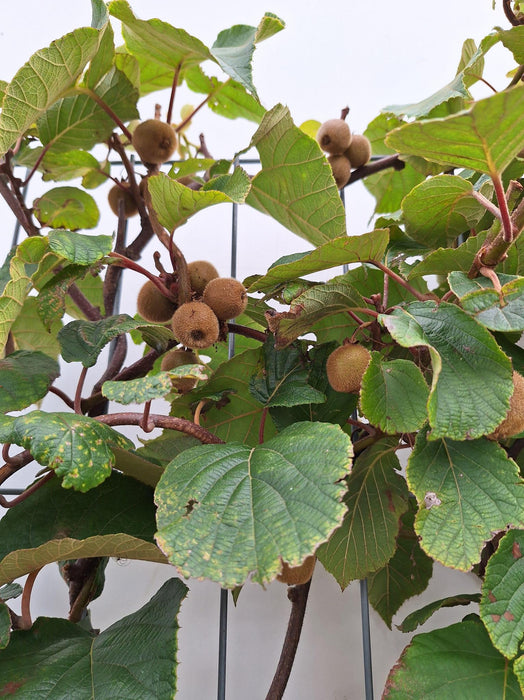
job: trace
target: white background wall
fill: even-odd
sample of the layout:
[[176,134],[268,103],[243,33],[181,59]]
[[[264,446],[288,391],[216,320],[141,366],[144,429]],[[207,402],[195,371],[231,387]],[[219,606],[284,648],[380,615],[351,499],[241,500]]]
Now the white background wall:
[[[337,116],[346,104],[351,108],[348,121],[353,130],[360,133],[385,105],[418,101],[449,82],[454,75],[464,38],[479,40],[497,24],[507,26],[499,1],[493,12],[491,0],[441,0],[437,3],[416,3],[412,0],[320,3],[307,0],[264,0],[187,3],[167,3],[162,0],[131,0],[132,7],[140,18],[158,17],[195,35],[210,46],[220,30],[239,23],[256,25],[267,9],[286,20],[286,30],[259,46],[254,56],[255,82],[263,103],[268,108],[279,102],[287,104],[296,123],[313,118],[320,121]],[[314,576],[303,636],[286,696],[287,700],[357,700],[364,697],[360,624],[359,584],[355,582],[342,594],[335,581],[318,565]],[[248,584],[242,592],[237,609],[230,605],[227,697],[233,700],[264,698],[279,655],[289,609],[285,586],[275,582],[266,590]],[[19,0],[15,3],[2,2],[0,36],[0,78],[9,80],[32,53],[68,31],[90,22],[90,2]],[[219,589],[214,583],[189,581],[190,591],[181,611],[179,690],[180,700],[197,700],[215,697],[216,685]],[[103,628],[149,599],[173,570],[140,562],[114,563],[109,566],[105,593],[92,607],[94,625]],[[307,249],[308,244],[254,211],[240,209],[238,277],[262,272],[280,255]],[[181,229],[176,239],[189,260],[205,257],[214,261],[222,275],[229,274],[230,208],[223,206],[203,212]],[[228,122],[203,109],[194,123],[193,137],[203,130],[214,157],[228,157],[248,144],[256,126],[240,120]],[[410,637],[388,629],[372,610],[371,616],[375,694],[380,695],[388,672]],[[405,604],[393,622],[400,622],[408,612],[447,594],[478,591],[476,577],[436,567],[436,575],[425,594]],[[33,596],[33,615],[67,615],[67,593],[54,567],[48,567],[38,577]],[[370,230],[373,201],[359,182],[347,190],[348,232],[354,235]],[[506,71],[512,67],[511,56],[497,46],[488,54],[486,76],[499,90],[507,84]],[[0,202],[0,258],[4,259],[11,242],[13,222],[10,214]],[[422,631],[460,619],[468,609],[438,613]],[[138,281],[126,280],[123,311],[133,313]],[[155,94],[141,104],[142,118],[152,117],[154,102],[162,102],[166,111],[168,96]],[[76,382],[77,367],[67,366],[57,385],[69,391]],[[116,223],[110,212],[104,210],[98,232],[112,234]],[[5,485],[24,486],[34,472],[29,468]],[[158,246],[150,245],[142,259],[152,267],[152,253]],[[490,93],[486,85],[475,87],[477,98]],[[45,401],[44,410],[62,410],[63,406]],[[180,95],[179,106],[190,99]],[[36,197],[38,186],[34,185],[30,194]]]

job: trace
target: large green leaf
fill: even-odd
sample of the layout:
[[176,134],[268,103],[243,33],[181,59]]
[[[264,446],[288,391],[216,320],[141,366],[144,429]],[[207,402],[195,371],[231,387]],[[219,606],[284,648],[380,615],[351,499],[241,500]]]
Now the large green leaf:
[[80,491],[86,491],[98,485],[109,476],[115,460],[112,447],[132,449],[132,442],[108,426],[86,416],[69,413],[46,413],[39,410],[13,419],[8,437],[4,440],[27,448],[39,463],[55,470],[56,475],[63,477],[62,484],[64,488],[73,488]]
[[468,441],[455,441],[447,439],[427,441],[425,431],[421,431],[417,437],[414,450],[408,461],[407,478],[409,486],[421,506],[416,518],[415,528],[421,539],[421,545],[428,554],[445,565],[466,571],[479,561],[483,545],[496,532],[509,526],[520,527],[524,526],[524,482],[519,478],[517,466],[496,442],[484,438]]
[[380,315],[380,322],[384,324],[395,340],[405,347],[422,346],[428,347],[433,367],[433,380],[428,403],[428,418],[432,429],[430,440],[445,436],[457,440],[472,439],[492,432],[504,418],[509,408],[509,398],[513,391],[511,364],[488,331],[459,307],[445,302],[438,305],[433,301],[425,302],[414,302],[402,309],[397,309],[390,315]]
[[34,214],[41,224],[54,228],[61,228],[74,230],[82,228],[93,228],[98,224],[100,213],[94,198],[86,192],[78,188],[67,186],[51,189],[33,202]]
[[368,580],[369,600],[374,609],[378,612],[391,630],[392,617],[406,600],[423,592],[426,588],[432,575],[433,562],[423,551],[420,547],[417,536],[413,528],[414,512],[411,508],[401,518],[400,529],[397,538],[397,547],[393,556],[384,567],[369,575]]
[[169,579],[153,597],[139,610],[116,622],[97,636],[66,620],[40,617],[30,630],[15,632],[6,650],[0,654],[0,692],[16,688],[16,693],[27,698],[48,696],[60,700],[103,700],[110,697],[131,700],[169,700],[175,696],[176,684],[178,616],[180,605],[189,589],[180,579]]
[[462,606],[480,602],[480,593],[474,593],[472,594],[458,594],[434,601],[414,611],[407,616],[400,625],[396,625],[401,632],[412,632],[427,621],[434,613],[441,609],[451,607]]
[[148,179],[148,186],[153,206],[162,225],[171,231],[187,222],[188,218],[205,208],[216,204],[237,202],[242,203],[245,199],[249,190],[250,184],[249,178],[243,169],[237,168],[232,175],[228,175],[215,184],[218,189],[203,189],[195,191],[161,173]]
[[413,265],[408,273],[408,279],[414,279],[423,275],[435,274],[440,275],[446,275],[448,272],[457,270],[465,272],[468,272],[476,255],[484,242],[486,237],[486,232],[482,232],[475,236],[471,236],[461,245],[456,248],[440,248],[433,252],[428,254],[422,261]]
[[51,43],[49,47],[37,51],[17,73],[7,88],[0,116],[0,158],[15,142],[35,121],[46,110],[73,85],[90,59],[94,56],[98,48],[99,32],[94,28],[82,27]]
[[265,115],[259,128],[253,137],[250,145],[257,148],[263,168],[252,181],[252,187],[246,201],[250,205],[271,216],[287,228],[316,246],[346,234],[345,213],[333,177],[331,169],[317,142],[294,125],[287,107],[277,105]]
[[144,325],[143,321],[133,319],[125,313],[107,318],[100,321],[86,321],[80,320],[72,321],[62,328],[58,336],[62,351],[63,359],[67,362],[81,361],[85,367],[90,367],[95,364],[100,353],[107,343],[119,335]]
[[482,588],[482,597],[480,605],[480,614],[495,647],[507,658],[512,658],[516,656],[524,638],[524,598],[522,588],[524,565],[524,530],[510,530],[500,541],[497,550],[488,562]]
[[58,479],[52,479],[41,487],[29,498],[7,511],[0,522],[0,583],[6,583],[50,563],[65,559],[104,556],[164,562],[165,558],[154,542],[155,524],[155,513],[152,488],[114,471],[107,480],[95,489],[86,493],[62,488]]
[[347,493],[343,499],[348,509],[341,526],[332,535],[327,543],[319,548],[317,556],[326,569],[332,573],[343,590],[353,580],[363,578],[385,565],[395,552],[400,517],[408,507],[408,493],[405,480],[397,471],[401,467],[395,452],[397,441],[385,438],[380,440],[359,455],[347,480]]
[[458,235],[475,227],[485,212],[485,208],[472,196],[473,188],[472,183],[460,177],[451,175],[437,175],[416,186],[403,200],[402,207],[407,234],[416,241],[430,248],[449,245]]
[[507,30],[498,29],[498,34],[503,45],[512,52],[517,63],[524,63],[524,32],[523,25],[519,25]]
[[38,307],[38,298],[30,296],[26,298],[21,311],[11,327],[11,334],[16,350],[26,350],[39,351],[53,358],[57,358],[60,353],[60,346],[57,340],[57,335],[62,325],[60,320],[56,320],[50,324],[48,329],[44,324],[39,314]]
[[56,361],[41,352],[34,352],[22,350],[13,353],[4,359],[0,359],[0,411],[5,412],[20,410],[42,399],[46,394],[50,385],[59,375],[59,367]]
[[40,165],[40,169],[43,173],[42,178],[45,181],[63,181],[77,178],[92,174],[102,167],[98,161],[92,154],[82,150],[72,150],[70,151],[60,152],[50,151],[45,154]]
[[250,287],[248,291],[266,291],[279,284],[305,275],[350,263],[371,261],[373,260],[382,261],[389,241],[388,231],[384,229],[377,230],[357,236],[342,236],[318,246],[315,250],[298,255],[289,261],[283,259],[272,265],[264,276],[258,278]]
[[460,301],[463,308],[481,323],[488,328],[495,331],[507,332],[524,330],[524,277],[510,278],[508,282],[503,283],[504,274],[499,276],[502,285],[500,291],[494,289],[491,281],[483,277],[484,284],[476,289],[470,291],[461,297]]
[[156,489],[157,517],[158,526],[157,543],[184,575],[209,578],[231,588],[243,584],[250,574],[253,581],[264,584],[274,579],[281,569],[281,560],[297,566],[321,544],[340,523],[345,510],[340,498],[344,491],[343,476],[348,472],[352,451],[350,439],[339,427],[322,423],[296,423],[265,443],[252,448],[241,444],[205,445],[185,451],[168,465]]
[[90,236],[69,231],[57,230],[49,233],[48,238],[50,250],[71,262],[83,265],[90,265],[99,260],[110,252],[112,248],[112,237],[106,235]]
[[388,135],[386,143],[400,152],[423,157],[445,165],[466,167],[494,176],[501,173],[516,155],[524,146],[524,85],[507,91],[503,91],[475,103],[471,109],[446,118],[429,120],[407,124],[396,129]]
[[14,322],[22,310],[30,285],[30,280],[26,273],[25,265],[16,254],[15,256],[10,259],[9,266],[9,279],[0,298],[0,354],[3,354],[8,338],[11,327]]
[[373,351],[371,361],[362,379],[361,398],[361,405],[363,413],[370,423],[378,427],[386,433],[409,433],[414,432],[421,428],[425,422],[427,416],[426,407],[429,391],[421,371],[413,362],[401,359],[384,362],[381,354]]
[[522,696],[516,676],[504,657],[493,647],[484,626],[476,620],[469,620],[415,636],[391,671],[387,680],[384,695],[389,700],[440,700],[485,698],[511,700],[521,700]]

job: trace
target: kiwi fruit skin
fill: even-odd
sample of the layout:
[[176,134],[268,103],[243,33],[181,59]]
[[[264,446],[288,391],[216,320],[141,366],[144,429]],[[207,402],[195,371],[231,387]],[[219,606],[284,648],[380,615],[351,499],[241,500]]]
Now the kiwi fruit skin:
[[234,318],[242,313],[245,309],[248,302],[247,291],[241,282],[233,278],[218,277],[209,281],[204,290],[203,295],[203,301],[212,308],[218,319],[225,321]]
[[[200,364],[199,360],[196,354],[190,350],[184,350],[180,348],[174,348],[166,353],[162,358],[160,367],[162,371],[167,371],[185,365]],[[173,387],[183,394],[192,390],[196,386],[198,379],[189,377],[172,377],[172,383]]]
[[282,571],[276,576],[277,580],[288,585],[300,585],[309,581],[312,577],[316,561],[316,555],[308,555],[300,565],[296,566],[291,566],[286,562],[282,561]]
[[121,186],[116,184],[108,191],[108,203],[113,213],[117,216],[119,216],[119,205],[120,201],[124,201],[124,217],[127,218],[134,216],[138,213],[138,208],[135,200],[127,184]]
[[344,151],[344,155],[348,158],[351,163],[352,168],[358,168],[368,163],[371,157],[371,144],[368,138],[362,135],[357,134],[353,134],[350,146]]
[[343,119],[330,119],[323,123],[319,128],[317,135],[317,140],[322,149],[326,152],[332,155],[341,155],[350,145],[352,137],[348,124]]
[[196,294],[201,295],[209,281],[219,277],[219,274],[213,264],[204,260],[191,261],[188,265],[187,264],[191,288]]
[[336,391],[346,393],[359,393],[361,386],[362,378],[371,359],[370,352],[363,346],[357,343],[349,343],[336,348],[329,356],[326,363],[326,371],[328,380],[331,387]]
[[184,346],[191,349],[200,348],[206,348],[214,344],[218,340],[220,328],[218,318],[210,307],[202,301],[193,301],[182,304],[175,312],[172,319],[172,328],[175,338]]
[[148,119],[137,126],[132,135],[132,144],[143,163],[156,165],[164,163],[172,156],[175,151],[177,144],[177,136],[175,130],[171,125],[156,119]]
[[345,155],[330,155],[327,159],[331,167],[334,179],[339,190],[343,188],[348,182],[350,177],[352,164]]
[[524,431],[524,377],[517,372],[513,370],[513,380],[514,390],[510,400],[510,406],[505,418],[489,437],[491,437],[498,440],[508,438],[521,432]]
[[141,317],[149,322],[158,323],[165,323],[170,320],[177,307],[172,301],[165,297],[152,281],[147,280],[140,290],[137,299],[137,310]]

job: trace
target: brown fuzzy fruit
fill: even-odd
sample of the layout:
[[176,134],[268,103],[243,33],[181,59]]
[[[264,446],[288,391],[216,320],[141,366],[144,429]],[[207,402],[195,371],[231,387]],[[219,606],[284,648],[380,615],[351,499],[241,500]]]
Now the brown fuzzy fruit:
[[134,216],[138,213],[138,207],[128,185],[115,185],[108,191],[108,203],[113,213],[117,216],[119,216],[119,209],[120,201],[123,201],[124,205],[124,217],[127,218]]
[[328,153],[334,155],[340,155],[350,146],[351,140],[351,133],[348,125],[343,119],[330,119],[323,123],[320,127],[317,133],[317,140],[322,149]]
[[370,160],[371,154],[371,144],[368,138],[362,135],[354,134],[352,138],[350,146],[345,150],[344,155],[350,160],[352,168],[357,168],[363,166]]
[[351,163],[345,155],[330,155],[327,159],[331,167],[334,179],[339,190],[343,188],[347,183],[350,177],[351,171]]
[[510,437],[524,431],[524,377],[514,370],[513,375],[514,390],[510,400],[510,406],[505,418],[490,436],[498,440]]
[[329,356],[327,360],[326,367],[327,377],[330,385],[336,391],[347,393],[359,393],[363,375],[371,359],[369,351],[362,345],[355,343],[349,343],[336,348]]
[[142,161],[149,164],[161,164],[168,160],[173,154],[177,145],[177,136],[175,130],[171,125],[156,119],[149,119],[139,124],[134,131],[132,137],[132,144]]
[[209,281],[219,277],[219,273],[216,269],[210,262],[202,260],[188,262],[188,270],[191,288],[197,294],[201,295]]
[[[161,361],[161,370],[166,371],[185,365],[200,364],[198,357],[194,352],[187,350],[183,350],[178,347],[167,352],[163,357]],[[183,394],[192,390],[196,386],[198,379],[189,377],[172,377],[172,383],[173,387]]]
[[203,301],[211,307],[216,315],[219,319],[225,321],[235,317],[242,313],[245,309],[248,302],[247,291],[241,282],[233,278],[223,278],[219,277],[209,281],[204,290],[203,295]]
[[286,562],[282,562],[282,568],[281,573],[276,576],[277,580],[288,585],[298,585],[303,584],[310,580],[313,574],[316,561],[316,555],[310,555],[305,558],[301,565],[295,566],[291,566]]
[[217,342],[219,335],[219,323],[217,317],[211,308],[205,303],[198,301],[183,303],[174,313],[172,321],[172,329],[175,337],[180,343],[189,348],[206,348]]
[[137,310],[141,317],[149,322],[164,323],[170,320],[177,307],[171,300],[164,296],[154,283],[149,280],[141,287],[137,299]]

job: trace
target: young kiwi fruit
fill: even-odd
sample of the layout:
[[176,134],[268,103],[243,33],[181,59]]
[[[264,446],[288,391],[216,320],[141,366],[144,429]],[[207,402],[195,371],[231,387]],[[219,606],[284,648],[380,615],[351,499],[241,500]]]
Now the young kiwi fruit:
[[189,348],[206,348],[217,342],[219,335],[219,323],[217,317],[211,308],[207,304],[200,301],[193,301],[182,304],[175,312],[172,319],[172,328],[174,336],[180,343]]
[[490,436],[498,440],[510,437],[524,431],[524,377],[514,370],[513,377],[514,390],[510,400],[510,406],[505,418]]
[[173,154],[177,145],[177,136],[175,130],[171,125],[156,119],[148,119],[137,126],[132,135],[132,144],[142,161],[149,164],[161,164],[168,160]]
[[147,280],[140,290],[137,299],[137,310],[141,317],[149,322],[164,323],[170,320],[177,307],[171,300],[164,296],[152,281]]
[[363,166],[370,160],[371,154],[371,144],[368,138],[362,135],[357,134],[353,134],[350,146],[344,151],[344,155],[348,158],[351,163],[352,168],[357,168]]
[[319,144],[323,150],[332,155],[341,155],[350,145],[352,136],[348,125],[343,119],[329,119],[320,126],[316,137]]
[[[180,348],[174,348],[166,353],[161,360],[161,370],[166,371],[185,365],[200,364],[199,360],[196,354],[189,350],[184,350]],[[189,377],[172,377],[172,383],[173,387],[183,394],[192,390],[196,386],[198,379]]]
[[339,190],[343,188],[347,183],[350,177],[352,164],[345,155],[330,155],[327,159],[331,167],[334,179]]
[[123,201],[124,205],[124,217],[127,218],[134,216],[138,213],[138,208],[135,200],[130,190],[129,186],[124,184],[120,185],[115,185],[108,191],[108,203],[113,213],[117,216],[119,215],[119,209],[120,201]]
[[313,574],[316,561],[316,555],[308,555],[300,565],[291,567],[287,562],[282,561],[282,571],[276,576],[277,580],[288,585],[298,585],[303,584],[310,580]]
[[212,308],[218,319],[225,321],[241,314],[246,308],[248,301],[247,292],[242,283],[233,278],[224,278],[218,277],[209,281],[206,286],[203,293],[203,301]]
[[209,281],[219,277],[219,274],[215,267],[209,262],[204,260],[199,260],[188,263],[188,270],[191,288],[194,292],[200,295],[203,293],[204,289]]
[[358,393],[360,390],[362,378],[371,359],[369,351],[363,346],[357,343],[349,343],[336,348],[328,357],[326,364],[327,377],[330,385],[336,391],[347,393]]

